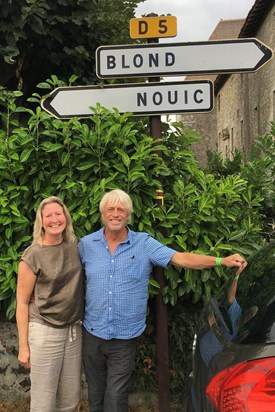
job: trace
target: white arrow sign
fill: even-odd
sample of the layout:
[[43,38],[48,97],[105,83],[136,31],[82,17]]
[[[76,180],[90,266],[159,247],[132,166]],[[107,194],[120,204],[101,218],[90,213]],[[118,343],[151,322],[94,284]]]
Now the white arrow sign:
[[167,83],[163,82],[151,83],[140,83],[124,85],[104,85],[104,87],[96,86],[62,87],[56,88],[50,95],[41,102],[41,107],[57,118],[86,117],[92,116],[93,113],[90,107],[95,107],[97,103],[108,109],[116,108],[121,113],[126,112],[130,112],[135,115],[180,113],[189,112],[207,112],[213,110],[213,85],[209,80],[194,82],[175,82]]
[[255,71],[270,59],[273,55],[273,51],[256,39],[247,39],[243,39],[199,42],[176,43],[125,45],[103,46],[99,47],[96,51],[96,63],[97,77],[103,78],[138,77],[163,76],[172,76],[192,74],[213,73],[227,73]]

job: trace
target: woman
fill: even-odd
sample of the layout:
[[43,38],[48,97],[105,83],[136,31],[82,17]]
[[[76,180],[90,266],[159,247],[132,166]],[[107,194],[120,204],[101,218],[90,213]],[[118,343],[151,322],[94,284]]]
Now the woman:
[[[30,368],[31,386],[31,412],[76,411],[80,398],[81,364],[81,354],[82,340],[81,321],[83,313],[83,274],[77,246],[77,241],[73,231],[72,221],[69,213],[62,200],[55,196],[51,196],[41,202],[37,210],[33,233],[33,243],[24,251],[19,263],[17,291],[17,307],[16,316],[19,339],[19,351],[18,358],[23,367]],[[34,292],[34,299],[30,298]]]

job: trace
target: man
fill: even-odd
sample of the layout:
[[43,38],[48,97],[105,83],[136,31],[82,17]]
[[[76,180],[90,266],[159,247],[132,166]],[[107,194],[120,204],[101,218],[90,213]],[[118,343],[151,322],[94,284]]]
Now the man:
[[85,373],[88,386],[89,408],[91,412],[128,412],[128,394],[135,362],[136,338],[141,335],[145,328],[148,291],[148,279],[154,265],[165,267],[170,264],[185,268],[202,269],[223,265],[230,268],[236,267],[241,271],[246,265],[245,260],[238,254],[222,258],[218,258],[190,253],[181,253],[161,244],[146,233],[131,231],[126,225],[131,222],[131,215],[133,211],[132,202],[128,194],[119,189],[105,193],[100,203],[101,218],[104,225],[102,229],[81,239],[79,246],[80,254],[87,278],[86,293],[86,305],[84,317],[83,358]]

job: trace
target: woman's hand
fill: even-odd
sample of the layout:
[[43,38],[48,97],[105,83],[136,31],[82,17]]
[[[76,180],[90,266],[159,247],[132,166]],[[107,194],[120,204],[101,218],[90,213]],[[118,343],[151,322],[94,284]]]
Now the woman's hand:
[[21,348],[19,347],[18,359],[21,365],[25,368],[30,368],[30,351],[29,346],[28,346]]

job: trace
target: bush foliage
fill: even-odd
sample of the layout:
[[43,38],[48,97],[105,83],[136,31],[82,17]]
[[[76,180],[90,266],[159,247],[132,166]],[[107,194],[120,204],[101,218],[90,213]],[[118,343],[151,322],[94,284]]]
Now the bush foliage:
[[[158,139],[151,137],[147,119],[133,119],[130,113],[119,114],[117,110],[110,111],[99,106],[92,108],[89,120],[81,121],[76,118],[65,120],[54,119],[40,108],[41,97],[36,94],[31,99],[35,109],[25,109],[15,104],[20,93],[1,89],[0,94],[2,128],[0,132],[0,162],[1,176],[0,197],[1,209],[0,213],[1,249],[0,272],[0,296],[8,310],[8,318],[14,315],[14,298],[18,262],[23,249],[30,243],[35,211],[42,198],[55,194],[61,197],[68,206],[73,218],[76,234],[80,237],[101,227],[98,204],[103,193],[118,186],[131,195],[134,205],[134,216],[133,229],[148,232],[164,243],[177,249],[222,256],[237,251],[248,257],[260,243],[261,215],[265,192],[251,176],[252,163],[242,173],[219,176],[201,169],[190,148],[200,137],[192,130],[185,129],[183,123],[163,124],[162,136]],[[164,290],[164,302],[175,305],[180,297],[191,294],[194,301],[198,301],[218,289],[224,275],[220,268],[200,272],[169,267],[165,272],[167,284]],[[162,186],[164,193],[164,206],[156,206],[156,190]],[[50,88],[60,84],[57,77],[53,77],[39,87]],[[18,124],[18,113],[24,113],[24,123]],[[156,285],[152,279],[151,286]]]
[[[134,204],[133,229],[147,232],[164,243],[180,251],[190,251],[220,256],[238,252],[247,257],[262,244],[262,229],[268,226],[274,209],[274,125],[270,134],[260,137],[256,143],[250,160],[245,163],[240,157],[232,163],[224,164],[219,154],[213,154],[207,171],[200,167],[190,148],[200,138],[194,130],[186,129],[183,123],[162,123],[162,133],[158,139],[151,137],[149,118],[133,118],[131,113],[119,114],[116,109],[111,111],[99,106],[92,108],[90,118],[82,121],[78,119],[60,120],[53,118],[40,108],[41,95],[35,94],[29,100],[33,108],[17,107],[17,101],[22,92],[13,92],[0,88],[0,242],[0,310],[5,311],[8,319],[14,318],[15,308],[16,274],[21,253],[31,242],[36,208],[42,199],[54,194],[62,198],[68,207],[73,219],[76,234],[79,238],[91,231],[97,230],[101,225],[98,204],[104,192],[118,187],[130,193]],[[186,372],[187,357],[190,352],[193,316],[190,304],[198,303],[197,307],[213,293],[217,293],[228,274],[218,267],[211,270],[193,271],[170,267],[165,270],[166,284],[163,290],[163,297],[173,318],[169,320],[170,333],[172,392],[179,392]],[[145,389],[154,384],[155,372],[154,347],[154,322],[149,319],[149,326],[139,345],[139,371],[144,374],[137,384]],[[65,84],[53,76],[38,86],[43,91]],[[164,206],[156,205],[156,191],[161,188],[164,192]],[[159,292],[158,285],[152,277],[149,287],[150,297]],[[183,323],[189,331],[182,327]]]

